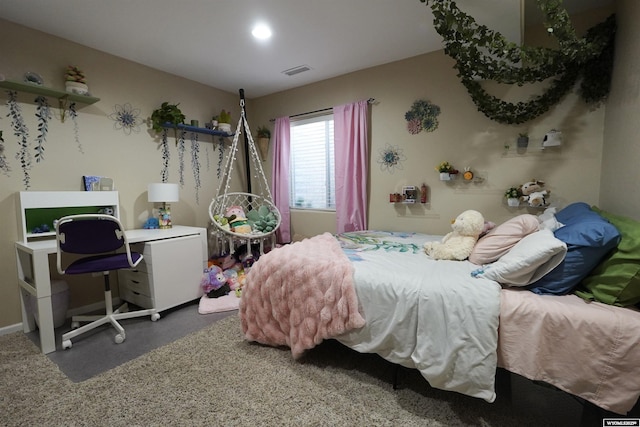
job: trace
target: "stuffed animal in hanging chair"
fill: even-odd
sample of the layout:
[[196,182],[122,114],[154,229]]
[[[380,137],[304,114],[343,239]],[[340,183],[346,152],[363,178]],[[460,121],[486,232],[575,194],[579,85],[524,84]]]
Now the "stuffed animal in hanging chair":
[[452,222],[452,231],[445,235],[441,241],[430,242],[424,243],[424,249],[427,255],[433,259],[438,260],[464,260],[468,258],[472,251],[477,241],[480,234],[483,230],[485,225],[485,221],[483,216],[480,212],[473,210],[466,210],[459,215]]

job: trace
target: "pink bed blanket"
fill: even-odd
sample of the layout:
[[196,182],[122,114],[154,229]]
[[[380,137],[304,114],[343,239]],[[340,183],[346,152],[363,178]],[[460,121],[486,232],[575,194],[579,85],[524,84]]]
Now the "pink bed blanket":
[[324,340],[364,326],[365,321],[358,309],[358,302],[353,280],[353,267],[333,235],[327,233],[275,249],[264,255],[254,264],[246,278],[239,309],[243,332],[246,339],[273,346],[285,345],[290,347],[293,358],[299,358],[306,350],[314,347]]

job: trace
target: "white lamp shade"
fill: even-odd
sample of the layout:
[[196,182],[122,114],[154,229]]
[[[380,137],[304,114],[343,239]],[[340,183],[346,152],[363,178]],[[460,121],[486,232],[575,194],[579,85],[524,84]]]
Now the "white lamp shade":
[[179,202],[179,188],[178,184],[170,183],[152,183],[148,185],[148,202]]

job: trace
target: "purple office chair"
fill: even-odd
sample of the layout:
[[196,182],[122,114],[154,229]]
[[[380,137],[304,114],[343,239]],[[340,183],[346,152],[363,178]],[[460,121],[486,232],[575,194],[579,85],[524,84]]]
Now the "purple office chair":
[[[131,251],[121,223],[115,216],[100,214],[83,214],[66,216],[60,219],[56,225],[57,257],[57,269],[60,274],[73,274],[102,273],[104,280],[106,314],[94,316],[73,316],[72,321],[73,330],[62,335],[62,349],[72,348],[71,339],[81,334],[94,329],[104,324],[110,323],[119,332],[115,337],[115,342],[120,345],[126,337],[123,327],[118,323],[119,319],[138,317],[150,315],[152,321],[158,320],[160,316],[155,309],[149,309],[134,311],[128,311],[127,303],[114,311],[113,306],[109,278],[109,272],[115,270],[136,267],[143,257],[141,254]],[[87,255],[72,262],[63,268],[63,253]],[[91,322],[79,328],[81,322]]]

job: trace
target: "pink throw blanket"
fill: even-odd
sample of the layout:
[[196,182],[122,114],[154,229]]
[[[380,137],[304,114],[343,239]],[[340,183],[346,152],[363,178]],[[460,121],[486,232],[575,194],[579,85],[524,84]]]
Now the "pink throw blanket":
[[335,238],[328,233],[275,249],[261,257],[252,267],[246,278],[240,303],[240,317],[244,335],[249,340],[272,346],[286,345],[290,347],[294,358],[299,358],[305,350],[312,348],[324,340],[364,326],[365,321],[358,310],[358,302],[353,281],[353,267]]

